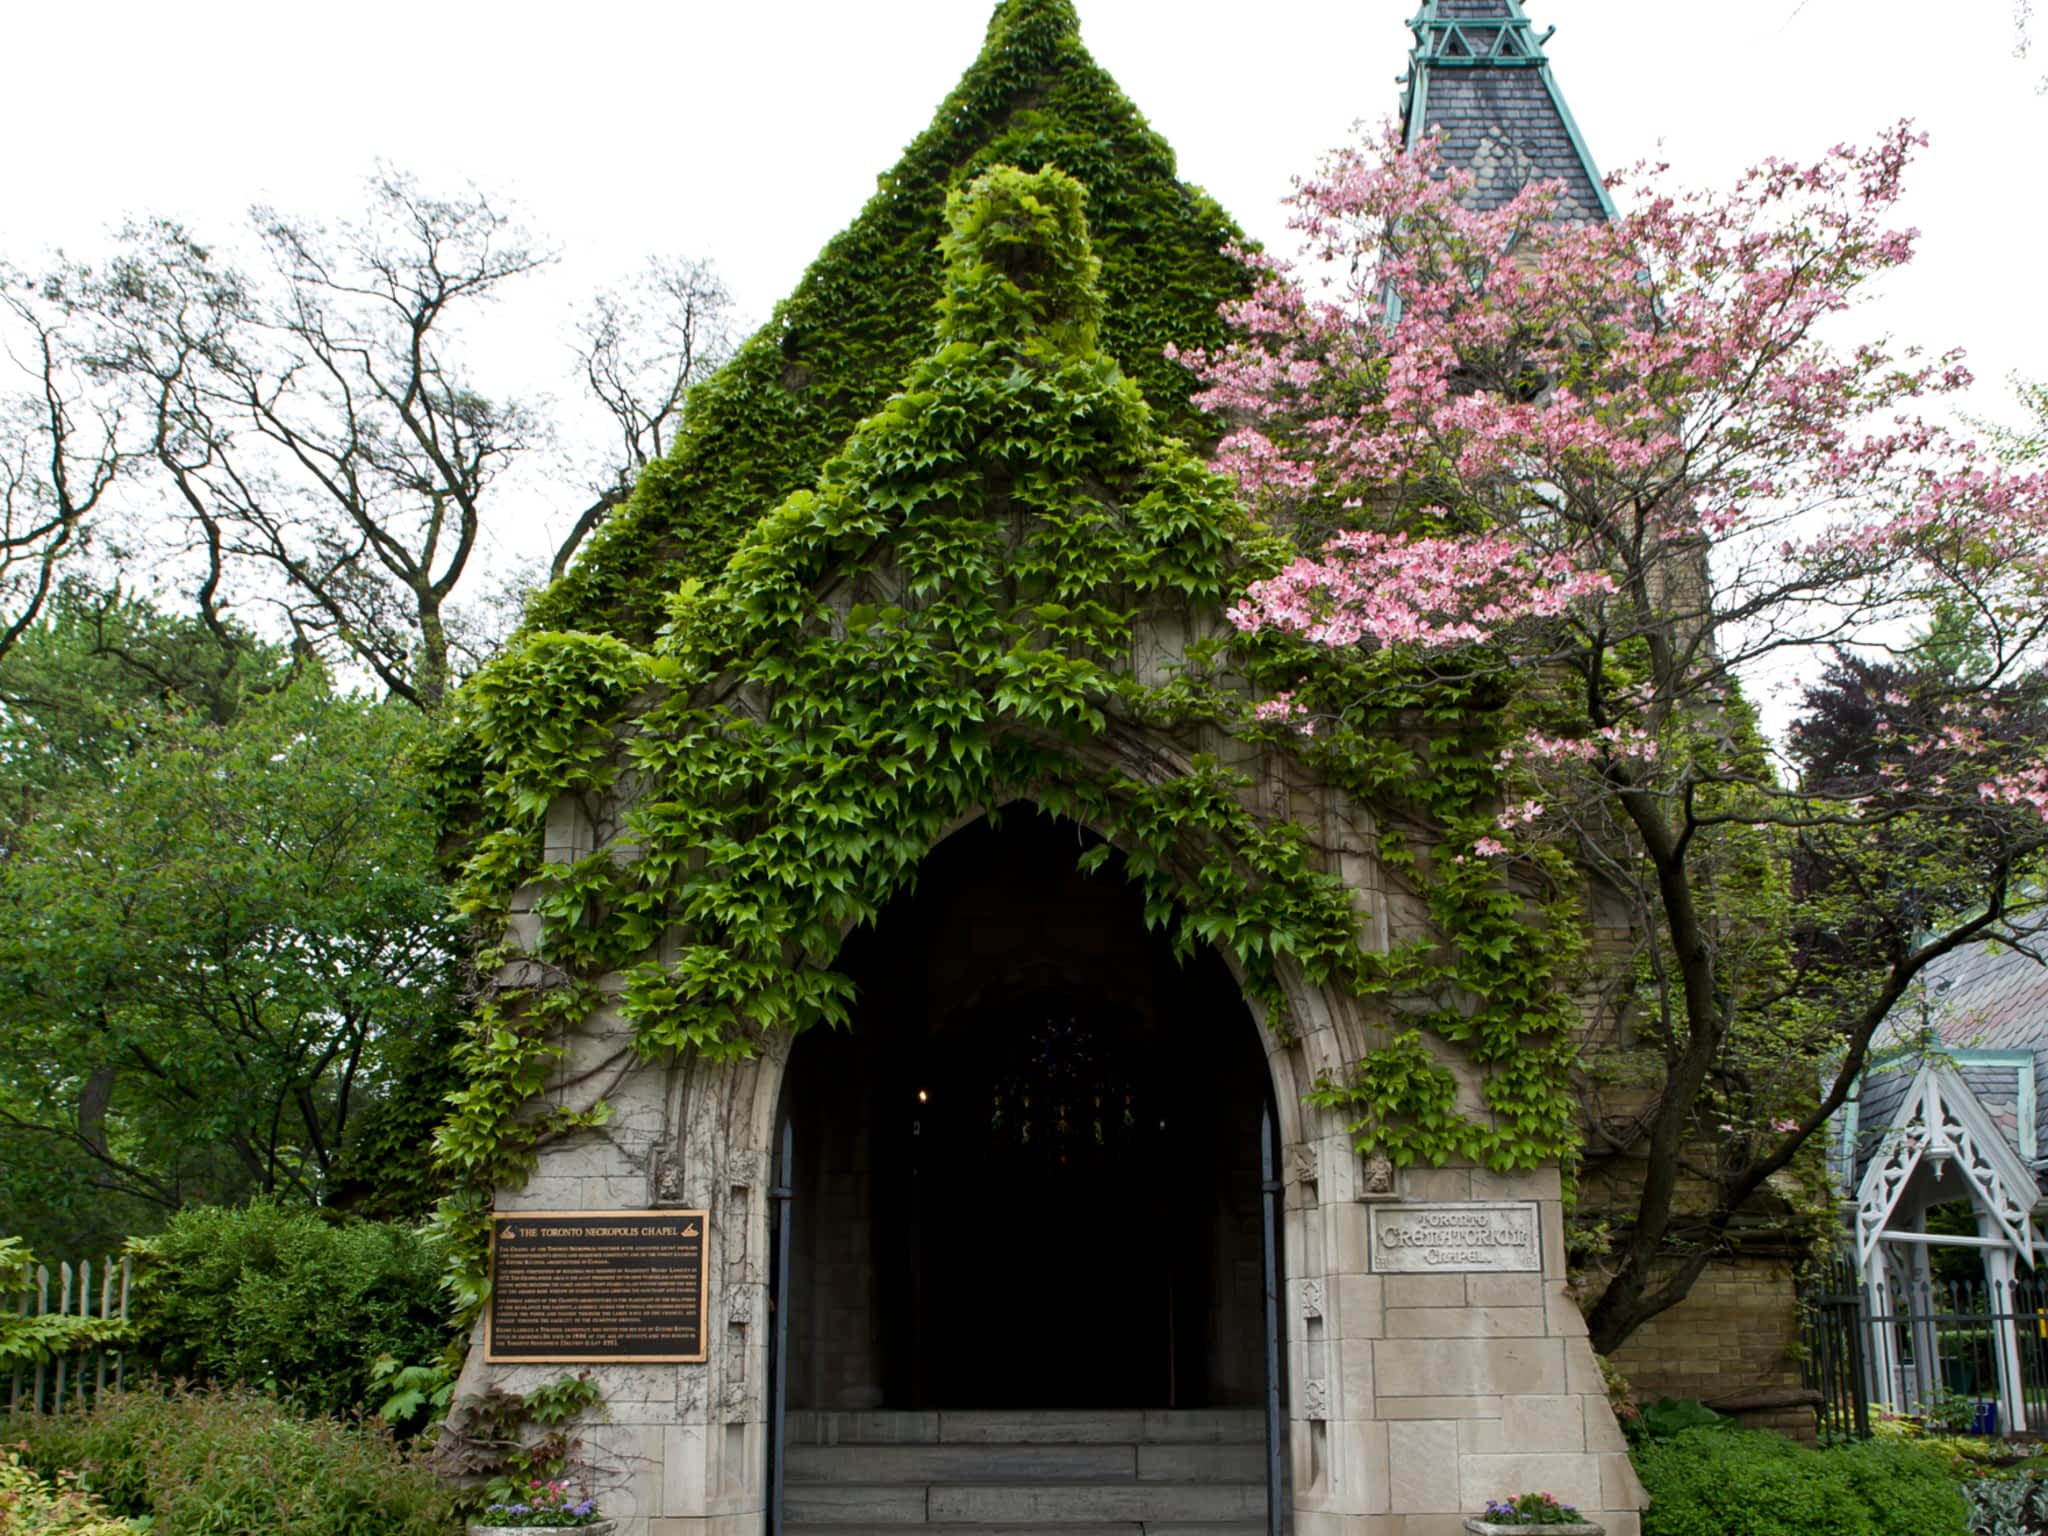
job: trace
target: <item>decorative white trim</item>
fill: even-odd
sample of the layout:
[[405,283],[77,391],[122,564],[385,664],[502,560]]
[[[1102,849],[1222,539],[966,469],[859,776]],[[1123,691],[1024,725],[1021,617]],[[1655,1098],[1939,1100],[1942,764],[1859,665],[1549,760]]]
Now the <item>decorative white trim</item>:
[[2014,1252],[2031,1264],[2035,1240],[2030,1214],[2039,1192],[2032,1173],[1949,1060],[1930,1059],[1919,1071],[1857,1190],[1856,1233],[1859,1269],[1866,1269],[1915,1172],[1925,1160],[1951,1161],[1972,1189],[1979,1210],[1990,1216]]

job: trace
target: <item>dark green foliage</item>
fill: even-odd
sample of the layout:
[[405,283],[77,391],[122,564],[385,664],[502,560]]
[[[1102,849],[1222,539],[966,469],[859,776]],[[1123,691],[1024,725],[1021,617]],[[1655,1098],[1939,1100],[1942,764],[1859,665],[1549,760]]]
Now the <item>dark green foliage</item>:
[[1648,1443],[1636,1453],[1636,1467],[1652,1501],[1643,1518],[1643,1536],[1966,1536],[1967,1516],[1964,1498],[1936,1460],[1906,1445],[1869,1441],[1814,1451],[1770,1431],[1694,1429]]
[[447,1185],[434,1166],[431,1149],[435,1133],[447,1114],[448,1098],[462,1083],[455,1056],[462,1037],[461,1019],[451,997],[450,1005],[429,1017],[419,1029],[390,1035],[381,1044],[381,1092],[347,1120],[341,1152],[330,1171],[325,1201],[329,1207],[371,1220],[415,1223],[428,1219]]
[[[52,631],[0,668],[0,685],[18,681],[52,641],[44,698],[70,687],[98,704],[12,714],[22,782],[39,775],[0,872],[0,982],[10,1049],[0,1057],[0,1225],[49,1255],[101,1251],[188,1203],[234,1203],[258,1191],[323,1202],[336,1179],[385,1184],[416,1208],[431,1195],[423,1130],[448,1086],[443,1065],[417,1052],[454,1015],[461,932],[432,856],[433,830],[408,764],[426,726],[412,709],[339,695],[317,668],[193,708],[182,689],[156,700],[100,689],[102,657]],[[401,1124],[349,1140],[353,1117],[383,1103]]]
[[1629,1424],[1631,1431],[1643,1439],[1668,1439],[1690,1430],[1731,1428],[1736,1425],[1733,1419],[1709,1409],[1697,1398],[1678,1400],[1661,1396],[1653,1402],[1642,1404]]
[[0,1419],[0,1441],[23,1444],[25,1462],[49,1478],[67,1470],[83,1473],[85,1484],[116,1515],[148,1518],[154,1536],[457,1536],[453,1495],[376,1423],[302,1416],[289,1406],[257,1393],[233,1390],[160,1394],[148,1391],[106,1396],[91,1412]]
[[180,1213],[154,1241],[134,1310],[143,1348],[166,1377],[244,1384],[284,1396],[309,1412],[338,1413],[379,1406],[371,1375],[380,1355],[409,1363],[431,1360],[449,1343],[440,1278],[445,1256],[438,1245],[412,1228],[379,1223],[336,1224],[315,1212],[287,1210],[261,1200],[243,1209],[201,1208]]
[[646,470],[629,504],[599,531],[568,576],[536,601],[535,628],[608,631],[645,644],[664,620],[663,601],[686,578],[706,579],[718,570],[751,524],[790,493],[810,485],[860,420],[879,409],[929,343],[944,261],[939,251],[947,194],[994,166],[1057,167],[1086,186],[1090,229],[1101,258],[1102,344],[1163,414],[1166,431],[1200,438],[1201,420],[1187,405],[1193,376],[1164,356],[1166,345],[1215,345],[1224,336],[1217,306],[1246,288],[1245,272],[1221,250],[1243,236],[1210,198],[1176,181],[1173,153],[1083,49],[1071,0],[1003,0],[990,23],[986,47],[856,220],[827,246],[791,296],[724,369],[692,394],[683,430],[671,455]]

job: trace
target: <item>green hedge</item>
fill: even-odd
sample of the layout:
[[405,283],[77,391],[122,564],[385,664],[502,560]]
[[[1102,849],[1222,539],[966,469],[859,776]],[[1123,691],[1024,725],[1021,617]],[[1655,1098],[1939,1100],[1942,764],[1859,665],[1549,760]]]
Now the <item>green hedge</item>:
[[449,1536],[460,1530],[451,1495],[418,1460],[404,1453],[379,1424],[304,1416],[274,1399],[237,1389],[167,1394],[145,1391],[107,1396],[90,1412],[0,1419],[0,1439],[21,1446],[23,1461],[46,1479],[74,1476],[108,1509],[119,1516],[148,1518],[151,1536]]
[[1770,1431],[1702,1429],[1647,1444],[1636,1452],[1636,1468],[1652,1500],[1643,1520],[1643,1536],[1968,1536],[1968,1509],[1959,1488],[1935,1460],[1907,1445],[1865,1442],[1815,1451]]
[[411,1365],[436,1358],[449,1342],[446,1299],[439,1280],[446,1259],[439,1246],[411,1227],[380,1223],[334,1224],[318,1213],[261,1202],[245,1208],[196,1208],[180,1213],[156,1240],[134,1308],[143,1352],[165,1377],[260,1387],[310,1412],[343,1413],[371,1402],[370,1372],[380,1354]]

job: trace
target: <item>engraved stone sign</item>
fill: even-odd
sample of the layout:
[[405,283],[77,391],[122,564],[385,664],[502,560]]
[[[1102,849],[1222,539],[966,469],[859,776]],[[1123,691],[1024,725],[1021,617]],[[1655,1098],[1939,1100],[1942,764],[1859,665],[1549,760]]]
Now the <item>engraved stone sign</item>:
[[1533,1203],[1493,1204],[1446,1202],[1423,1204],[1378,1205],[1370,1208],[1370,1267],[1375,1273],[1541,1272],[1542,1262],[1538,1207]]
[[486,1316],[485,1359],[492,1363],[698,1363],[707,1359],[704,1326],[707,1212],[659,1209],[593,1212],[524,1212],[492,1216],[492,1289]]

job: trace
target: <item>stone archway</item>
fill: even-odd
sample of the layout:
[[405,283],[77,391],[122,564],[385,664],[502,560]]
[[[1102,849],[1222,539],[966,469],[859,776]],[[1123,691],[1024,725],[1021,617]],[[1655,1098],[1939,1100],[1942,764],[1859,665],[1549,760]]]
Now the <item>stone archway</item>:
[[811,1032],[791,1051],[782,1100],[795,1148],[786,1328],[788,1530],[843,1517],[851,1499],[874,1522],[939,1507],[958,1525],[1013,1525],[1055,1504],[1062,1520],[1256,1524],[1267,1507],[1265,1240],[1260,1137],[1271,1124],[1269,1079],[1256,1027],[1227,968],[1211,953],[1177,960],[1167,937],[1146,927],[1142,897],[1114,867],[1083,875],[1075,861],[1094,839],[1021,803],[951,835],[928,859],[915,886],[848,943],[840,962],[862,990],[849,1030]]
[[1166,937],[1145,927],[1141,896],[1112,869],[1085,876],[1074,865],[1089,840],[1074,827],[1015,804],[999,821],[973,823],[935,850],[914,889],[850,942],[840,961],[862,989],[851,1030],[813,1032],[793,1048],[784,1085],[797,1151],[788,1400],[795,1409],[1258,1408],[1264,1392],[1259,1126],[1271,1093],[1255,1026],[1226,967],[1210,953],[1178,962]]
[[[1151,1471],[1150,1486],[1097,1500],[1102,1483],[1028,1481],[1071,1453],[1013,1437],[1048,1432],[1017,1417],[1048,1410],[970,1410],[947,1429],[944,1409],[890,1408],[887,1376],[868,1383],[877,1406],[801,1410],[839,1418],[796,1426],[772,1412],[772,1325],[796,1310],[774,1306],[778,1130],[809,1076],[843,1094],[860,1069],[852,1056],[863,1030],[769,1037],[749,1060],[690,1058],[639,1068],[627,1019],[608,1003],[572,1032],[549,1099],[570,1106],[602,1098],[610,1109],[604,1127],[548,1144],[526,1186],[499,1192],[500,1212],[677,1206],[709,1212],[708,1358],[701,1365],[597,1367],[607,1418],[580,1427],[594,1480],[628,1536],[689,1527],[740,1536],[775,1528],[773,1468],[807,1462],[811,1478],[851,1453],[897,1459],[892,1474],[967,1469],[988,1496],[937,1483],[870,1482],[830,1524],[1230,1524],[1256,1529],[1265,1510],[1264,1439],[1257,1408],[1085,1410],[1131,1444],[1083,1446],[1091,1469],[1111,1461]],[[1633,1536],[1636,1489],[1577,1310],[1566,1296],[1560,1188],[1554,1167],[1509,1174],[1462,1166],[1404,1169],[1391,1190],[1371,1188],[1341,1116],[1303,1101],[1319,1075],[1341,1076],[1380,1035],[1370,1003],[1282,970],[1290,1018],[1284,1040],[1252,1018],[1226,957],[1211,957],[1197,1000],[1227,999],[1244,1063],[1232,1076],[1271,1093],[1279,1154],[1272,1183],[1282,1191],[1285,1519],[1303,1530],[1330,1520],[1450,1520],[1516,1479],[1533,1479],[1606,1519],[1611,1536]],[[1521,1268],[1419,1273],[1380,1263],[1371,1234],[1375,1201],[1409,1207],[1513,1205],[1535,1220],[1534,1262]],[[1372,877],[1369,835],[1334,798],[1307,809],[1312,835],[1368,901],[1369,938],[1427,929]],[[473,1352],[460,1390],[531,1390],[560,1368],[488,1366]],[[590,826],[567,811],[550,820],[549,847],[569,857],[590,849]],[[899,1027],[913,1009],[902,997],[867,1001],[888,1010],[899,1038],[945,1039],[926,1005],[920,1035]],[[1026,967],[1011,974],[1027,993],[1060,992],[1071,980]],[[978,837],[972,820],[936,849],[926,876]],[[1068,872],[1088,834],[1061,823],[1060,863]],[[946,986],[969,1023],[978,992],[957,975]],[[1041,928],[1083,910],[1058,899],[1038,902]],[[875,1331],[870,1358],[884,1360],[880,1303],[859,1305]],[[1002,957],[978,953],[960,975],[1002,974]],[[1477,1104],[1477,1077],[1451,1056],[1464,1092]],[[868,964],[854,935],[841,962],[856,972]],[[788,1426],[809,1430],[780,1454],[774,1442]],[[1113,946],[1091,974],[1120,975]],[[1010,825],[1033,813],[1015,804],[1003,813]],[[822,1443],[824,1434],[859,1437],[848,1447]],[[792,1506],[784,1527],[811,1524]]]

